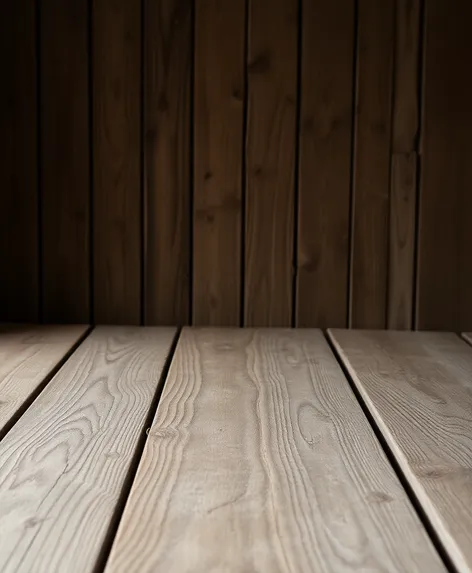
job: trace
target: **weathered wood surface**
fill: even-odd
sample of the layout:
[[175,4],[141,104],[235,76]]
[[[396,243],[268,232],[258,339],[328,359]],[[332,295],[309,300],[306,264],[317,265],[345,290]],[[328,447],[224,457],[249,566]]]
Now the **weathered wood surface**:
[[413,572],[445,570],[320,331],[307,330],[185,329],[181,335],[157,412],[107,566],[106,573],[190,571],[350,572],[363,570]]
[[88,327],[82,326],[67,326],[0,325],[0,436],[5,428],[16,416],[40,388],[43,382],[85,332]]
[[354,382],[421,505],[458,570],[463,573],[472,570],[472,546],[469,541],[472,528],[472,349],[455,334],[440,333],[358,332],[333,330],[330,335]]
[[0,444],[0,570],[4,573],[93,573],[99,557],[139,440],[161,377],[162,372],[174,335],[174,329],[138,329],[131,327],[99,327],[86,339],[7,435]]

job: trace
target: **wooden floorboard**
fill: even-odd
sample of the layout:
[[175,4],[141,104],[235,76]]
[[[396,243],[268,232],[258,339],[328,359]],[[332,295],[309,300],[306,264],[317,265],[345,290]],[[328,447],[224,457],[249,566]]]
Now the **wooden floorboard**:
[[359,332],[333,330],[330,335],[353,380],[435,530],[459,572],[472,571],[472,348],[454,334],[439,333]]
[[175,329],[143,329],[128,327],[102,327],[95,330],[81,345],[0,444],[0,572],[5,573],[51,573],[55,572],[82,573],[93,572],[104,542],[152,402],[175,334]]
[[472,345],[472,333],[463,333],[463,337],[468,343]]
[[87,327],[77,325],[73,326],[63,325],[56,326],[18,325],[0,325],[0,438],[28,401],[32,399],[43,383],[66,355],[86,332]]
[[183,329],[159,405],[106,569],[106,573],[159,572],[255,571],[280,572],[343,572],[364,571],[433,572],[445,570],[320,331],[312,330]]

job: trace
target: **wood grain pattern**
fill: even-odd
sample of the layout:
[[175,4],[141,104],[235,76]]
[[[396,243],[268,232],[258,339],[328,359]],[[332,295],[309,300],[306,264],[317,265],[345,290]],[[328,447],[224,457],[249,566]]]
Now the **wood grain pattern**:
[[[471,128],[472,124],[472,83],[468,81],[469,55],[472,48],[470,25],[472,18],[472,4],[458,0],[430,0],[426,7],[423,102],[422,161],[420,196],[420,219],[418,245],[418,269],[416,325],[419,329],[459,331],[472,329],[472,270],[470,245],[472,241],[472,163],[470,159],[472,152]],[[443,278],[438,281],[438,270]]]
[[472,568],[472,548],[470,543],[472,523],[472,349],[454,334],[436,333],[361,332],[333,330],[331,336],[351,376],[420,503],[459,572],[469,572]]
[[391,181],[390,194],[390,249],[388,275],[389,279],[388,296],[388,328],[400,330],[412,329],[413,317],[414,274],[416,241],[417,152],[420,102],[419,97],[420,10],[421,0],[397,0],[396,5],[394,84],[392,131]]
[[246,326],[290,326],[292,318],[294,184],[296,127],[297,50],[298,3],[291,0],[249,0],[248,59],[248,94],[246,160],[246,201],[244,313]]
[[48,322],[90,322],[90,294],[89,213],[90,180],[89,163],[90,143],[89,122],[88,49],[88,0],[45,0],[41,5],[41,73],[41,169],[42,237],[43,319]]
[[415,146],[418,135],[420,106],[419,95],[419,60],[421,28],[420,15],[421,0],[395,0],[395,39],[394,91],[392,121],[392,152],[397,153],[409,153],[415,150]]
[[415,250],[416,224],[416,189],[417,157],[416,152],[396,154],[392,155],[391,172],[390,203],[389,269],[388,308],[388,315],[387,328],[397,330],[411,330],[413,322],[414,266]]
[[189,323],[190,251],[190,193],[191,189],[190,172],[190,85],[192,66],[192,0],[144,0],[144,33],[145,37],[144,64],[145,82],[144,86],[145,158],[145,209],[146,225],[145,238],[145,321],[149,324],[185,324]]
[[0,325],[0,436],[8,424],[57,365],[86,331],[86,326],[65,326]]
[[245,0],[197,0],[195,8],[194,152],[194,210],[193,261],[193,324],[239,325],[240,319],[241,218],[244,106]]
[[98,323],[139,324],[141,309],[141,100],[141,2],[122,0],[95,0],[93,4],[93,71],[94,93],[93,121],[94,169],[94,321]]
[[325,572],[378,571],[445,571],[348,385],[321,332],[307,330],[185,329],[180,339],[158,409],[105,573],[215,571]]
[[157,388],[175,329],[151,329],[102,327],[94,331],[68,361],[0,444],[0,503],[2,510],[0,517],[0,568],[4,573],[16,572],[54,573],[58,572],[85,573],[93,571],[102,546],[151,404]]
[[353,182],[353,212],[352,217],[350,326],[362,328],[385,328],[387,318],[387,291],[388,281],[390,160],[391,104],[394,26],[394,0],[359,0],[358,9],[357,84],[356,102],[357,106]]
[[38,233],[37,184],[37,73],[35,50],[36,39],[35,20],[35,0],[23,0],[2,3],[0,22],[0,65],[2,72],[2,86],[0,93],[0,264],[2,275],[0,282],[0,320],[35,322],[38,318],[39,294],[37,237]]
[[324,1],[312,0],[303,4],[302,54],[301,89],[298,229],[297,326],[347,326],[348,309],[349,223],[351,172],[351,150],[353,99],[354,4],[351,0]]

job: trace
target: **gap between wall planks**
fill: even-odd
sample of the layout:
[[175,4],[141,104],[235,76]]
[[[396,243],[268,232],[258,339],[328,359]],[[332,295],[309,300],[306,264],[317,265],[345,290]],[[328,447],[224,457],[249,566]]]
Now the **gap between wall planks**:
[[42,290],[42,307],[43,319],[47,322],[77,323],[90,321],[90,266],[89,237],[90,229],[89,156],[90,152],[89,113],[89,54],[88,50],[89,18],[89,0],[43,0],[40,6],[40,113],[41,159],[40,170],[41,178]]
[[472,115],[472,85],[468,72],[470,68],[472,3],[459,0],[431,0],[426,2],[425,21],[423,124],[421,139],[421,175],[416,325],[419,329],[460,331],[472,329],[472,219],[472,141],[471,137]]
[[365,570],[444,572],[444,567],[362,411],[321,331],[301,329],[209,329],[184,329],[180,337],[158,407],[106,567],[106,573],[215,571],[330,572]]
[[351,253],[350,325],[354,328],[385,328],[387,313],[388,257],[389,245],[389,228],[390,146],[392,96],[392,80],[394,40],[394,0],[358,0],[357,67],[355,139],[353,178]]
[[2,87],[0,95],[0,267],[2,275],[0,281],[0,320],[15,321],[37,321],[39,317],[38,245],[37,162],[37,34],[35,0],[2,2],[0,21],[0,61],[2,73]]
[[298,244],[296,310],[296,325],[324,327],[337,325],[346,326],[348,307],[349,228],[353,99],[353,73],[355,18],[355,3],[351,0],[339,0],[333,1],[317,0],[303,3],[302,24],[301,71],[299,154]]
[[144,177],[145,211],[144,289],[145,295],[144,320],[146,324],[189,324],[190,280],[190,260],[191,138],[191,102],[193,19],[192,0],[144,0]]
[[193,270],[193,323],[197,325],[207,324],[222,325],[239,325],[240,317],[241,246],[242,162],[245,87],[244,74],[246,0],[202,0],[195,3],[194,149]]
[[93,4],[92,22],[93,28],[93,157],[94,177],[93,184],[94,304],[94,323],[108,323],[139,324],[141,320],[141,274],[142,242],[141,209],[142,205],[141,186],[141,40],[141,2],[125,0],[95,0]]
[[[256,20],[246,13],[246,0],[237,0],[221,16],[201,0],[145,1],[142,15],[139,2],[102,0],[89,1],[27,0],[1,8],[4,83],[0,103],[3,152],[0,156],[0,319],[36,321],[42,313],[46,321],[227,324],[280,323],[304,326],[339,326],[348,311],[351,326],[410,328],[430,329],[469,330],[472,323],[472,266],[468,246],[472,239],[472,172],[469,163],[472,92],[465,73],[472,36],[468,32],[469,4],[455,0],[428,0],[423,18],[422,0],[402,0],[383,2],[359,0],[357,13],[347,0],[304,0],[300,29],[294,34],[291,20],[275,25],[285,5],[295,15],[299,0],[255,0],[247,3]],[[357,109],[353,149],[349,149],[348,126],[337,118],[354,94],[347,86],[354,80]],[[350,17],[357,21],[355,67],[348,64]],[[353,150],[353,202],[342,183]],[[346,251],[346,202],[352,203],[352,230],[348,255]],[[276,30],[287,24],[290,34],[277,32],[288,49],[277,46],[265,27]],[[271,68],[262,74],[252,59],[271,53]],[[418,81],[420,43],[424,44],[422,91]],[[333,118],[330,125],[316,122],[316,115]],[[302,107],[292,110],[293,88]],[[335,99],[325,102],[333,81]],[[421,149],[415,135],[421,118]],[[339,10],[340,18],[333,24],[331,12]],[[285,127],[275,135],[285,111]],[[419,202],[415,196],[416,179],[420,184]],[[301,121],[299,134],[296,128],[298,109]],[[195,42],[195,68],[190,59]],[[71,54],[67,65],[61,54]]]

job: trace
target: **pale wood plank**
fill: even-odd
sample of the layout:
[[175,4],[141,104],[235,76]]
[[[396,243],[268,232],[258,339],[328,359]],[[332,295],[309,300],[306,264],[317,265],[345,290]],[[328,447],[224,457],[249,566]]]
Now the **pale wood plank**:
[[174,329],[119,327],[103,327],[95,330],[72,356],[2,442],[0,448],[0,569],[3,573],[16,572],[51,572],[85,573],[93,571],[140,436],[174,336]]
[[248,571],[286,572],[401,571],[445,571],[326,343],[321,332],[312,330],[185,329],[180,339],[163,394],[108,563],[107,573],[129,572]]
[[88,327],[79,325],[42,326],[24,325],[0,325],[0,436],[24,404],[39,387],[51,372],[85,333]]
[[330,335],[369,409],[381,430],[410,484],[451,557],[458,571],[464,572],[472,570],[472,548],[469,535],[472,530],[472,349],[455,335],[446,333],[354,332],[333,330]]

